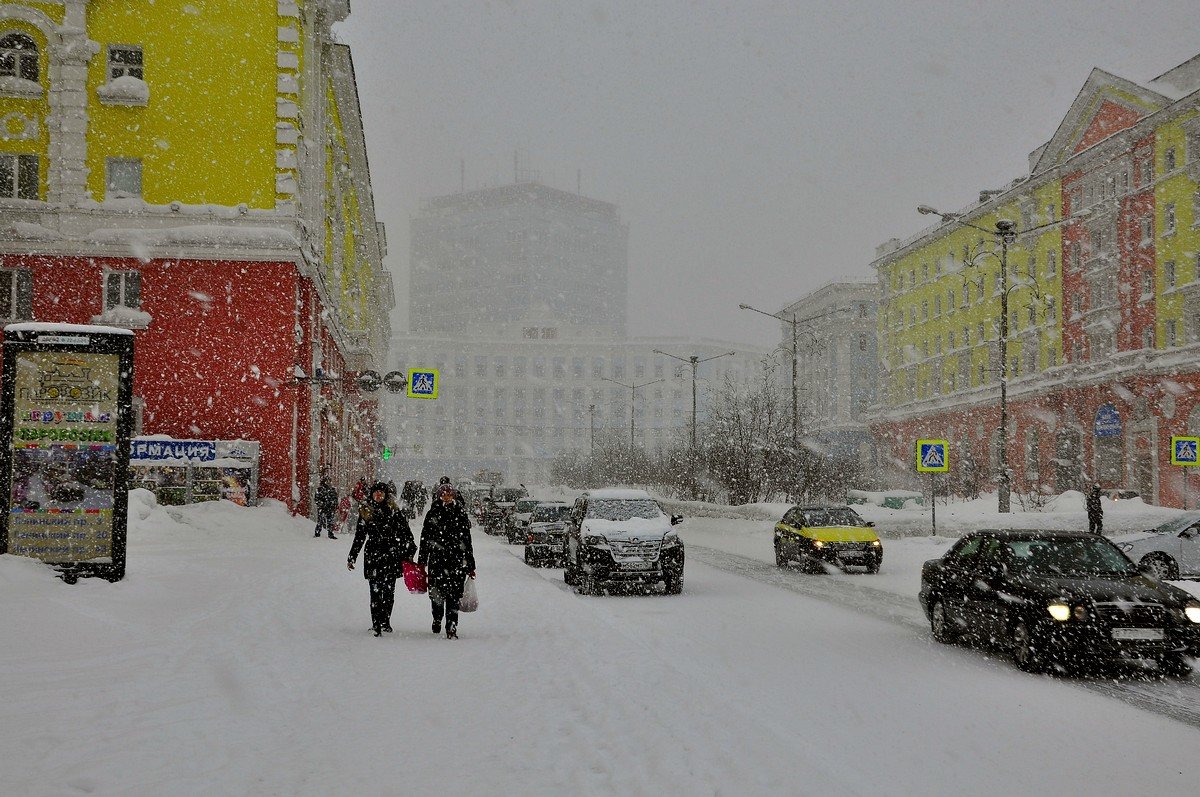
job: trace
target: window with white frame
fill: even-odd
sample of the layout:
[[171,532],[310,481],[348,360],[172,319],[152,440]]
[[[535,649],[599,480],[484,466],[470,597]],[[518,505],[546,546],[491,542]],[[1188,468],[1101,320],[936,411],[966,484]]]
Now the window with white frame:
[[39,157],[34,154],[0,154],[0,198],[39,199]]
[[1176,212],[1174,203],[1169,203],[1164,206],[1163,219],[1164,217],[1164,227],[1163,234],[1168,235],[1173,234],[1176,229]]
[[1164,171],[1173,171],[1176,167],[1176,149],[1173,147],[1169,147],[1164,154]]
[[1148,349],[1153,347],[1154,343],[1154,333],[1152,327],[1147,327],[1143,330],[1142,341],[1142,348]]
[[104,310],[108,311],[118,307],[123,307],[133,309],[141,309],[141,277],[140,272],[132,270],[121,270],[119,271],[106,271],[104,275]]
[[0,77],[12,77],[35,82],[39,81],[39,56],[36,42],[29,36],[23,33],[10,33],[0,37]]
[[25,321],[32,320],[32,272],[28,269],[18,269],[0,268],[0,319],[7,321]]
[[142,48],[138,45],[110,45],[108,49],[108,76],[111,81],[121,77],[129,76],[144,80],[144,64]]
[[1174,261],[1167,261],[1164,265],[1164,289],[1171,289],[1176,287],[1176,265]]
[[142,194],[142,160],[138,158],[108,157],[106,161],[106,198],[140,198]]
[[1153,285],[1153,274],[1148,271],[1142,273],[1141,278],[1141,287],[1142,297],[1148,297],[1152,295],[1154,290]]

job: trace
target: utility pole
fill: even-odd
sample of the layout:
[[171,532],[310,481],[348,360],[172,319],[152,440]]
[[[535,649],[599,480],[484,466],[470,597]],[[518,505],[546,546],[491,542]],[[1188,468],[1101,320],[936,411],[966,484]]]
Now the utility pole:
[[595,453],[595,417],[596,405],[594,404],[589,405],[590,427],[590,449],[593,457]]

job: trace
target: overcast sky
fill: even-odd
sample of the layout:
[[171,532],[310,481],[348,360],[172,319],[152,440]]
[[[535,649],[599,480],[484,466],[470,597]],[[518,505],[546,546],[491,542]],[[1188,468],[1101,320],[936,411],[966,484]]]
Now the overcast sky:
[[928,220],[914,212],[920,202],[954,210],[1025,172],[1028,153],[1049,139],[1094,66],[1142,84],[1200,52],[1195,0],[1152,2],[771,2],[678,2],[671,0],[500,2],[353,0],[351,17],[337,31],[352,48],[364,116],[377,216],[386,223],[398,305],[394,327],[407,328],[408,223],[422,198],[459,191],[461,161],[465,160],[467,189],[513,182],[513,151],[550,186],[574,191],[580,169],[583,194],[617,204],[630,230],[630,334],[687,335],[768,344],[779,338],[772,321],[736,308],[741,301],[772,311],[832,279],[869,276],[876,244],[918,232]]

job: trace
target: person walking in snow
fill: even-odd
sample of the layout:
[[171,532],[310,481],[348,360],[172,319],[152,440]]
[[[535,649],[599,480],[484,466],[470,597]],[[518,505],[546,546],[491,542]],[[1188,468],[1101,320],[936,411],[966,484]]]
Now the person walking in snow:
[[334,533],[334,521],[337,509],[338,499],[337,489],[333,486],[328,476],[322,476],[315,495],[315,501],[317,513],[317,523],[314,537],[320,537],[323,529],[327,532],[329,539],[337,539]]
[[407,519],[389,496],[386,483],[378,482],[370,488],[367,501],[360,507],[354,539],[347,560],[348,570],[354,570],[359,551],[365,549],[363,573],[369,584],[372,627],[375,636],[392,632],[390,620],[394,602],[396,580],[402,573],[403,561],[412,561],[416,546]]
[[1086,509],[1089,526],[1089,533],[1102,534],[1103,518],[1103,509],[1101,505],[1101,488],[1099,483],[1095,483],[1091,491],[1086,498]]
[[456,500],[456,491],[451,484],[439,484],[434,493],[434,502],[424,520],[417,563],[426,567],[433,620],[432,633],[439,633],[445,619],[445,631],[447,639],[457,639],[458,609],[466,577],[475,578],[475,562],[470,531],[471,525],[466,512]]

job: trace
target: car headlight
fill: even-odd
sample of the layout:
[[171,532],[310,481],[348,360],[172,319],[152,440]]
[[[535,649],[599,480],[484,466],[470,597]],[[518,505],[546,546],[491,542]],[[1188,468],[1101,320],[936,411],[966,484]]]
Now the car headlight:
[[1067,621],[1071,615],[1071,607],[1064,603],[1056,602],[1048,605],[1047,609],[1051,617],[1058,622]]
[[824,541],[818,540],[813,540],[813,547],[818,549],[823,548],[825,544]]
[[584,537],[584,544],[589,547],[606,549],[609,548],[608,542],[603,536],[595,535],[588,535]]
[[1133,547],[1132,543],[1126,542],[1120,542],[1122,543],[1117,543],[1118,547],[1124,552],[1128,552],[1132,551]]
[[1186,616],[1191,622],[1200,624],[1200,603],[1190,603],[1183,609]]
[[873,547],[881,547],[881,541],[877,539],[870,542]]
[[669,533],[663,536],[662,547],[665,548],[677,547],[681,542],[677,534]]

